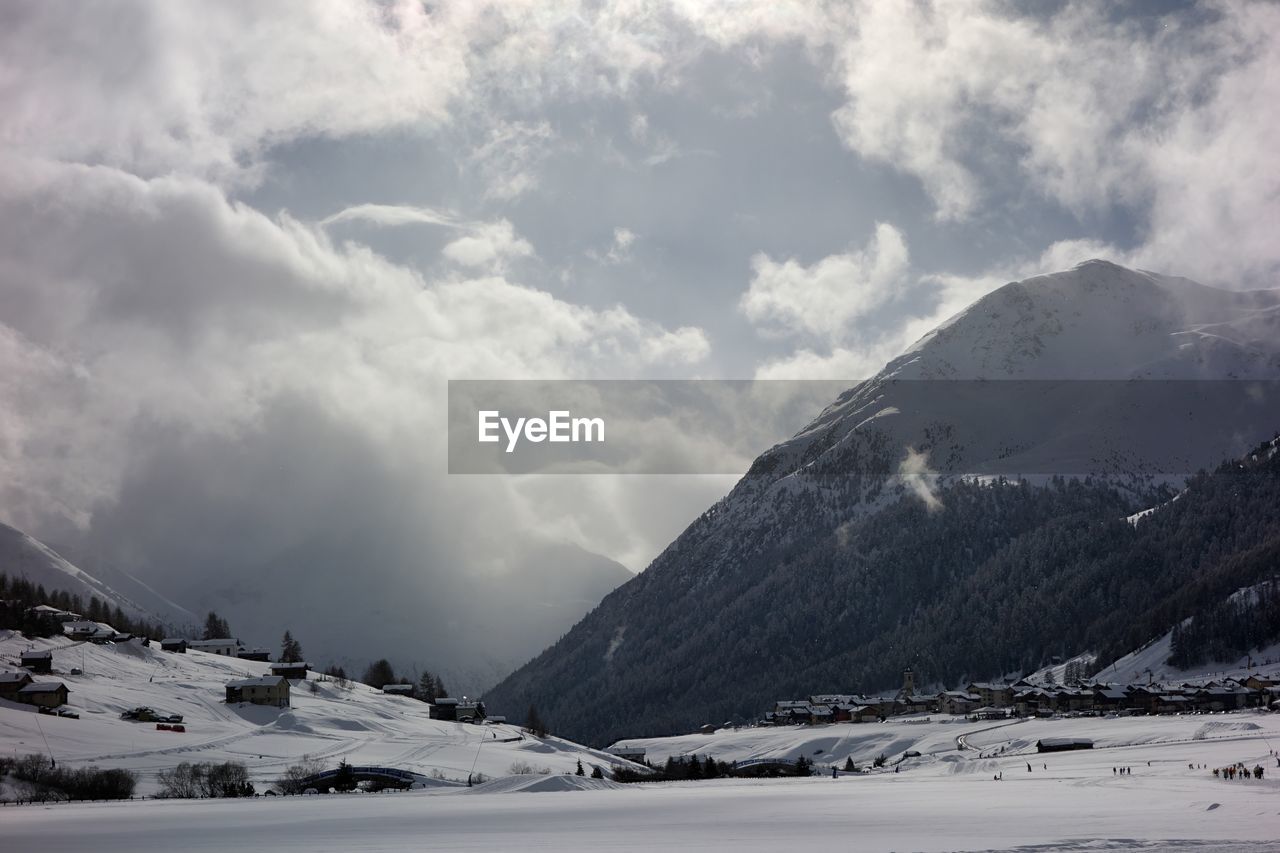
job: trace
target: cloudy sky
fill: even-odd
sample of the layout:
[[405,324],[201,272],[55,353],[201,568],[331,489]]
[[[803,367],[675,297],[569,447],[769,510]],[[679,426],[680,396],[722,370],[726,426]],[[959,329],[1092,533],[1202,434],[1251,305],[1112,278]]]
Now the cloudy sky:
[[448,378],[864,377],[936,323],[1002,282],[1100,257],[1237,289],[1277,285],[1280,212],[1280,5],[1267,3],[948,2],[523,2],[234,2],[17,0],[0,4],[0,518],[55,540],[82,539],[153,577],[254,564],[343,530],[375,530],[401,571],[512,570],[511,541],[567,541],[639,569],[733,482],[725,477],[452,477],[445,475],[444,398]]

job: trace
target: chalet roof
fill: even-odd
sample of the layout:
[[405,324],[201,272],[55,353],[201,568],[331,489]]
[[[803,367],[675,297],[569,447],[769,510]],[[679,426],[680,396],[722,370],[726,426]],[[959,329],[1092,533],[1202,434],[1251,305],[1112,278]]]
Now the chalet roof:
[[185,638],[173,637],[162,638],[161,642],[164,644],[189,643]]
[[974,694],[963,691],[944,691],[938,694],[939,699],[947,698],[975,702],[980,701],[980,697]]
[[281,676],[263,676],[261,677],[249,678],[228,682],[225,686],[232,688],[259,687],[257,686],[267,687],[278,686],[283,682],[287,683],[287,679],[285,679]]
[[973,682],[968,685],[970,691],[977,689],[984,690],[1001,691],[1011,689],[1012,685],[1004,683],[988,682]]
[[431,704],[438,705],[459,705],[459,700],[455,698],[438,698]]
[[1246,688],[1235,686],[1223,686],[1206,687],[1196,691],[1198,695],[1221,696],[1229,696],[1246,695],[1251,692]]
[[38,694],[53,693],[66,690],[65,691],[70,692],[62,682],[34,682],[25,686],[18,691],[21,694]]
[[1037,742],[1044,746],[1065,746],[1084,745],[1093,746],[1093,740],[1087,738],[1075,737],[1044,737]]
[[298,662],[272,662],[270,665],[272,669],[301,669],[306,670],[309,666],[308,662],[303,661]]
[[232,638],[210,638],[212,639],[194,640],[188,640],[188,645],[240,645],[239,640]]
[[0,683],[14,683],[26,680],[30,680],[30,674],[25,672],[17,671],[5,671],[0,673]]
[[30,651],[22,652],[20,657],[22,661],[33,660],[43,660],[47,659],[51,660],[53,654],[48,650],[42,651]]

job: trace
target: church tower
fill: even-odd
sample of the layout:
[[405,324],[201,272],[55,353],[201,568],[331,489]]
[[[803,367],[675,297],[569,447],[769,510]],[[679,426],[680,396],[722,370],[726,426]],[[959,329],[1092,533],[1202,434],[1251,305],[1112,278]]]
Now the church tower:
[[915,688],[914,674],[912,668],[908,667],[903,670],[903,684],[898,695],[902,698],[908,698],[913,696]]

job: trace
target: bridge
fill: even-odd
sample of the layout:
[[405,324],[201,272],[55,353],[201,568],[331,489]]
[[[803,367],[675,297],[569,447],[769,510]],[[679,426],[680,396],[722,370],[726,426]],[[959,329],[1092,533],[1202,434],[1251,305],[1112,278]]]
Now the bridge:
[[391,787],[408,788],[415,782],[428,780],[427,776],[396,768],[373,766],[348,766],[320,772],[307,777],[299,784],[302,789],[314,788],[318,790],[326,790],[342,777],[354,782],[367,781],[377,782]]
[[767,773],[771,771],[794,771],[797,765],[795,760],[777,757],[756,758],[733,762],[734,770],[754,770],[761,773]]

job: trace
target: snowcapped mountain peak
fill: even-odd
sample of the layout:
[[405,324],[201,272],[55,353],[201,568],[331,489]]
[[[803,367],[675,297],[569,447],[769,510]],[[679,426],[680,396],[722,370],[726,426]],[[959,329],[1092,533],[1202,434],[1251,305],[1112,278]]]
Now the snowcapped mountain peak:
[[1012,282],[989,293],[921,339],[882,371],[875,379],[986,379],[1277,378],[1280,372],[1280,290],[1236,292],[1201,285],[1188,279],[1129,269],[1111,262],[1093,259],[1067,270]]

